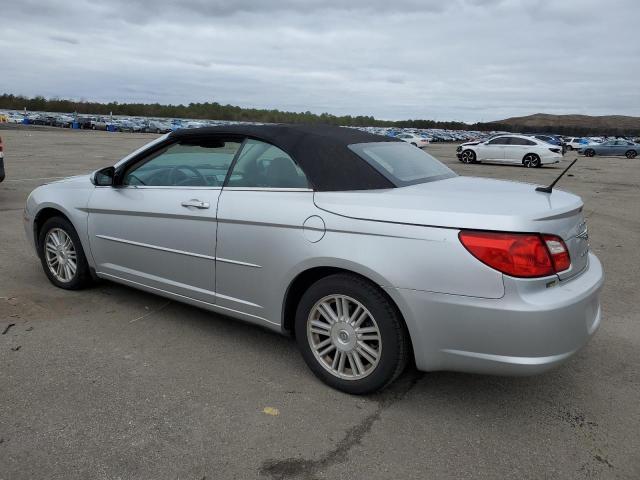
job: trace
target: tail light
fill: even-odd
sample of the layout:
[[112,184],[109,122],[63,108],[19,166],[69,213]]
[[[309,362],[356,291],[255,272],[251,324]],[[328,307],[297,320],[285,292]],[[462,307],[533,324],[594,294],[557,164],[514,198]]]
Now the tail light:
[[0,152],[3,152],[3,145],[1,137],[0,138]]
[[566,270],[571,266],[570,255],[565,243],[560,237],[553,235],[543,234],[542,237],[550,254],[554,267],[555,272],[558,273]]
[[460,231],[459,238],[464,247],[476,258],[487,265],[505,274],[516,277],[531,278],[547,276],[566,270],[570,265],[570,256],[563,239],[554,235],[550,235],[473,231]]
[[549,148],[549,150],[555,153],[560,153],[561,151],[561,149],[559,148]]

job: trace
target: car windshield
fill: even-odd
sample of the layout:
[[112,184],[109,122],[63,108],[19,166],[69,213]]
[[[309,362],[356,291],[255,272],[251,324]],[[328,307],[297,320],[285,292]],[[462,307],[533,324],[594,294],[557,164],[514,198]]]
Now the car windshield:
[[421,149],[404,142],[375,142],[349,145],[349,148],[366,161],[398,187],[433,181],[456,176],[454,172],[432,156]]

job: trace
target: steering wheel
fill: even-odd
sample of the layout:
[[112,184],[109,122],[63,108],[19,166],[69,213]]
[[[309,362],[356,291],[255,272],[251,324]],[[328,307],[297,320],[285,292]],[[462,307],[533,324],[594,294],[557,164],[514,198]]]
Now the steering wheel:
[[[196,179],[200,182],[197,184],[205,186],[209,184],[200,171],[193,167],[188,165],[177,165],[172,168],[168,176],[170,184],[175,186],[182,185],[186,181],[193,180],[187,176],[180,170],[187,170],[195,174]],[[178,180],[178,173],[185,177],[184,179]]]

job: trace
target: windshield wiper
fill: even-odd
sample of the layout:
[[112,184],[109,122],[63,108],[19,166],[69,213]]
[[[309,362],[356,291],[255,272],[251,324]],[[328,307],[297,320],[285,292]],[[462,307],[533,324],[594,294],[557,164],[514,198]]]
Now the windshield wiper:
[[557,183],[572,166],[576,163],[578,159],[576,158],[575,158],[568,167],[566,167],[558,177],[548,186],[540,186],[535,189],[537,191],[547,193],[552,193],[552,189]]

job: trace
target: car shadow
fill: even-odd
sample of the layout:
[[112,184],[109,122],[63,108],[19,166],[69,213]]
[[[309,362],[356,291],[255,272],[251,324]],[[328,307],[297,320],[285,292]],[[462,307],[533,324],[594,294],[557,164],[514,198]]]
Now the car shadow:
[[[259,357],[268,370],[296,377],[298,381],[304,379],[303,385],[297,386],[304,389],[331,388],[321,383],[307,367],[298,351],[295,339],[291,336],[281,335],[267,328],[189,305],[176,302],[110,282],[103,282],[99,291],[125,306],[133,301],[139,305],[154,304],[158,306],[131,319],[137,324],[148,324],[159,323],[168,325],[185,337],[180,341],[188,341],[191,335],[196,334],[200,340],[210,337],[217,345],[226,344],[229,349],[238,348],[252,353],[246,358],[255,359]],[[538,400],[546,404],[555,396],[561,396],[572,390],[571,371],[563,366],[541,375],[526,377],[512,377],[446,372],[419,372],[411,361],[409,366],[399,379],[382,392],[361,397],[376,402],[387,402],[391,399],[435,399],[450,399],[461,409],[471,405],[518,401],[534,406]]]

